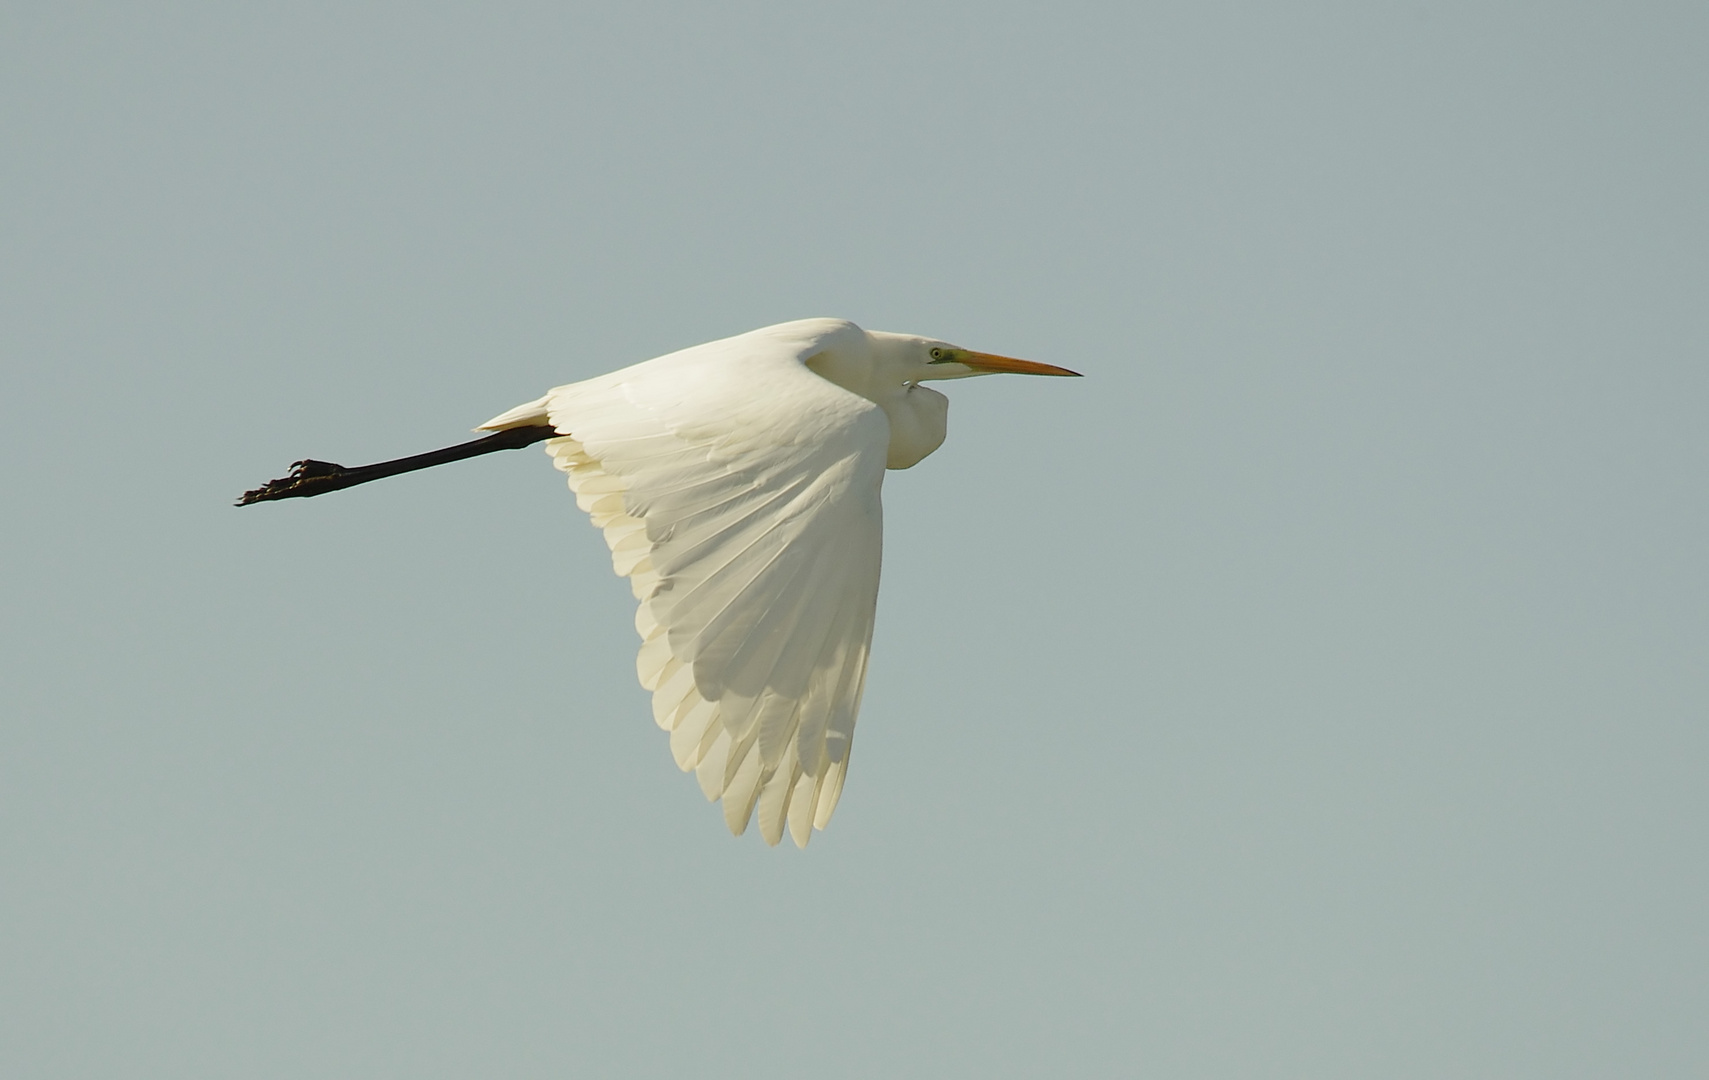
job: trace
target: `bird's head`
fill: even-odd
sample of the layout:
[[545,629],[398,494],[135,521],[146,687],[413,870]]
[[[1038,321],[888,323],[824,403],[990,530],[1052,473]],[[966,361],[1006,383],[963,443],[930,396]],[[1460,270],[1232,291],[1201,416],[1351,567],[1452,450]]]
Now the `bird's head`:
[[1076,376],[1080,373],[1051,365],[972,351],[937,339],[878,331],[864,332],[848,323],[838,329],[865,337],[862,346],[826,348],[805,360],[808,366],[824,378],[879,405],[887,415],[892,432],[887,466],[894,469],[909,468],[941,445],[947,430],[948,399],[938,392],[920,385],[923,381],[955,379],[995,373]]

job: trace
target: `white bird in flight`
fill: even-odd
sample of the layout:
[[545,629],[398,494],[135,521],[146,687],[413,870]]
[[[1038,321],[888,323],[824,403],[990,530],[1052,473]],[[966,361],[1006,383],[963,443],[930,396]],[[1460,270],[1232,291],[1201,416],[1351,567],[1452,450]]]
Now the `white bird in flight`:
[[295,462],[290,475],[244,494],[237,505],[321,493],[443,463],[541,441],[610,548],[616,573],[628,578],[637,601],[638,673],[679,768],[694,771],[709,802],[721,799],[731,833],[743,833],[757,808],[761,835],[776,846],[786,829],[800,848],[830,820],[843,786],[873,631],[881,558],[881,487],[885,470],[910,468],[938,448],[945,438],[948,400],[921,382],[996,373],[1074,376],[1068,369],[972,351],[920,336],[866,331],[848,321],[822,318],[780,324],[658,357],[593,379],[560,386],[479,426],[489,437],[413,457],[353,469],[313,460]]

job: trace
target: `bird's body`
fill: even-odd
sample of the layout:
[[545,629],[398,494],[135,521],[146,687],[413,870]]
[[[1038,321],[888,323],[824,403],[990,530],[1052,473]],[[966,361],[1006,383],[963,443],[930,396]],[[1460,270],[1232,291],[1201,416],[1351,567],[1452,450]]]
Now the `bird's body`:
[[[638,602],[639,674],[680,768],[694,770],[708,799],[722,799],[726,824],[740,834],[758,809],[761,834],[776,845],[786,828],[799,846],[828,822],[840,795],[864,680],[876,605],[882,534],[880,490],[886,468],[909,468],[940,446],[946,433],[947,399],[918,381],[1003,371],[1069,375],[1064,369],[970,352],[927,338],[872,332],[842,320],[811,319],[774,326],[677,352],[549,392],[482,425],[507,447],[540,440],[611,548],[615,572],[628,578]],[[246,501],[320,492],[287,490],[289,479],[246,495]],[[326,465],[339,478],[360,473]]]

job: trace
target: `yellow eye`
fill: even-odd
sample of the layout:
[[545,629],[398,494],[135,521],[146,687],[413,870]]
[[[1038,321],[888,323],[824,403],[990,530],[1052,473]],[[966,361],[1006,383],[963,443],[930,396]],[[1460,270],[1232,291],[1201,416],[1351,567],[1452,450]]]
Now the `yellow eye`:
[[935,347],[931,349],[929,354],[932,360],[939,361],[944,358],[944,349]]

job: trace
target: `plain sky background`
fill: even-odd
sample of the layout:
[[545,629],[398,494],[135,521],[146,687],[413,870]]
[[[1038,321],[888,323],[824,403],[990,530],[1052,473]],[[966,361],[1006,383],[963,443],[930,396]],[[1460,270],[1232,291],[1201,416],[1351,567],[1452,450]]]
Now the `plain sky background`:
[[[0,4],[0,1073],[9,1078],[622,1076],[1695,1077],[1709,1074],[1709,572],[1709,9],[1700,3],[948,4]],[[886,564],[872,672],[840,812],[805,853],[735,838],[673,763],[633,674],[632,599],[543,453],[531,448],[315,500],[233,509],[232,498],[307,455],[354,464],[434,448],[545,388],[751,327],[819,314],[1082,369],[1087,379],[956,382],[947,446],[886,484]]]

